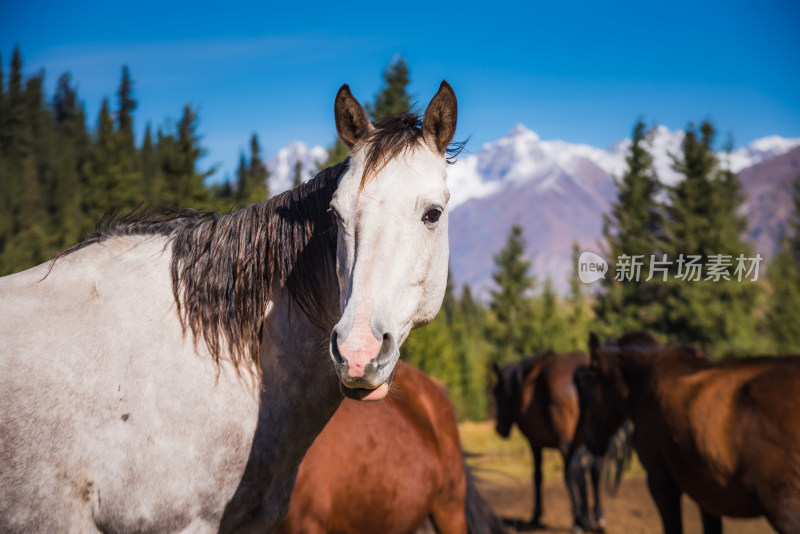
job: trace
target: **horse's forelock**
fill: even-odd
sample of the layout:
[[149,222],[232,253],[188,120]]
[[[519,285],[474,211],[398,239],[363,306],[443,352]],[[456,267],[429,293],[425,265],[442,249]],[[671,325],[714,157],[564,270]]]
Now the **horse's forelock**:
[[402,152],[415,149],[418,143],[422,140],[421,117],[411,112],[377,120],[373,122],[374,130],[362,141],[365,153],[364,162],[364,170],[359,188],[360,192],[384,168],[389,161],[398,157]]

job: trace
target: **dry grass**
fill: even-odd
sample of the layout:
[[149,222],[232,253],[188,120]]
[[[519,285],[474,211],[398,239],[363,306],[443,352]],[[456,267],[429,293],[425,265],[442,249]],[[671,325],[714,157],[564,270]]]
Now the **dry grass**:
[[[530,483],[532,476],[532,454],[526,438],[515,428],[508,439],[501,438],[494,430],[494,424],[491,420],[481,422],[463,422],[459,426],[463,449],[468,455],[468,463],[481,478],[494,481],[511,480],[515,483]],[[543,476],[545,481],[559,480],[563,478],[564,469],[562,456],[556,449],[544,449],[543,454]],[[644,471],[634,454],[631,462],[624,474],[625,478],[641,478],[645,476]]]

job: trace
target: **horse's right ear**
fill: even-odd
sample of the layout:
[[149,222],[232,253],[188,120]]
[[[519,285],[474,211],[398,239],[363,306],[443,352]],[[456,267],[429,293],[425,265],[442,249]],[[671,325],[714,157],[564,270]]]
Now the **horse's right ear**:
[[498,380],[502,381],[503,379],[503,375],[501,370],[497,363],[492,363],[492,368],[494,372],[498,379]]
[[457,119],[457,102],[455,94],[448,82],[442,80],[439,90],[430,102],[424,113],[422,125],[423,137],[430,148],[436,152],[444,155],[455,134]]
[[366,112],[359,102],[353,96],[348,85],[344,83],[339,90],[336,96],[334,108],[336,126],[338,135],[344,144],[350,149],[360,140],[365,137],[374,130],[374,128]]

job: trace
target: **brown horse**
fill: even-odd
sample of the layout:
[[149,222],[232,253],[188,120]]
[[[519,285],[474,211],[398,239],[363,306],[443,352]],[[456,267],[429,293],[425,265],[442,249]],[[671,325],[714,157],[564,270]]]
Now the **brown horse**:
[[383,402],[361,403],[346,399],[310,448],[300,467],[288,514],[277,533],[284,534],[307,533],[373,534],[413,533],[429,518],[439,534],[487,534],[504,532],[502,525],[478,493],[464,464],[453,407],[441,386],[414,368],[401,361],[397,365],[390,394]]
[[[744,358],[712,363],[699,351],[687,346],[659,347],[648,337],[637,334],[622,338],[616,346],[600,347],[596,335],[590,338],[591,369],[580,379],[605,400],[604,409],[612,412],[605,422],[612,424],[628,415],[635,425],[633,444],[647,473],[648,485],[661,516],[665,534],[682,533],[680,497],[684,492],[699,504],[705,534],[720,533],[722,529],[720,516],[745,517],[764,515],[779,533],[800,533],[800,357],[768,357]],[[586,427],[598,426],[590,409],[586,414]]]
[[595,500],[593,510],[596,524],[592,524],[588,511],[585,460],[588,453],[585,447],[574,444],[576,428],[579,418],[579,399],[573,376],[578,368],[589,365],[589,358],[583,353],[556,354],[551,352],[527,358],[519,362],[509,364],[501,369],[494,365],[497,382],[494,391],[496,406],[496,431],[503,437],[508,437],[515,422],[529,442],[533,455],[534,510],[531,521],[525,526],[529,528],[540,528],[542,512],[542,448],[557,448],[564,458],[565,480],[572,505],[575,530],[604,529],[605,523],[599,488],[604,454],[600,453],[590,459],[590,473]]

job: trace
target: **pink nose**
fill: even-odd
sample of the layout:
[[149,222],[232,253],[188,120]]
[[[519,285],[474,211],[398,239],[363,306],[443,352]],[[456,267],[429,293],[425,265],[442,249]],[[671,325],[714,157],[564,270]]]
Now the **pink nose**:
[[369,328],[364,331],[360,329],[358,330],[354,327],[344,343],[338,346],[339,353],[348,366],[348,376],[355,378],[359,378],[364,376],[365,370],[368,364],[379,355],[382,343],[381,340],[376,339]]

